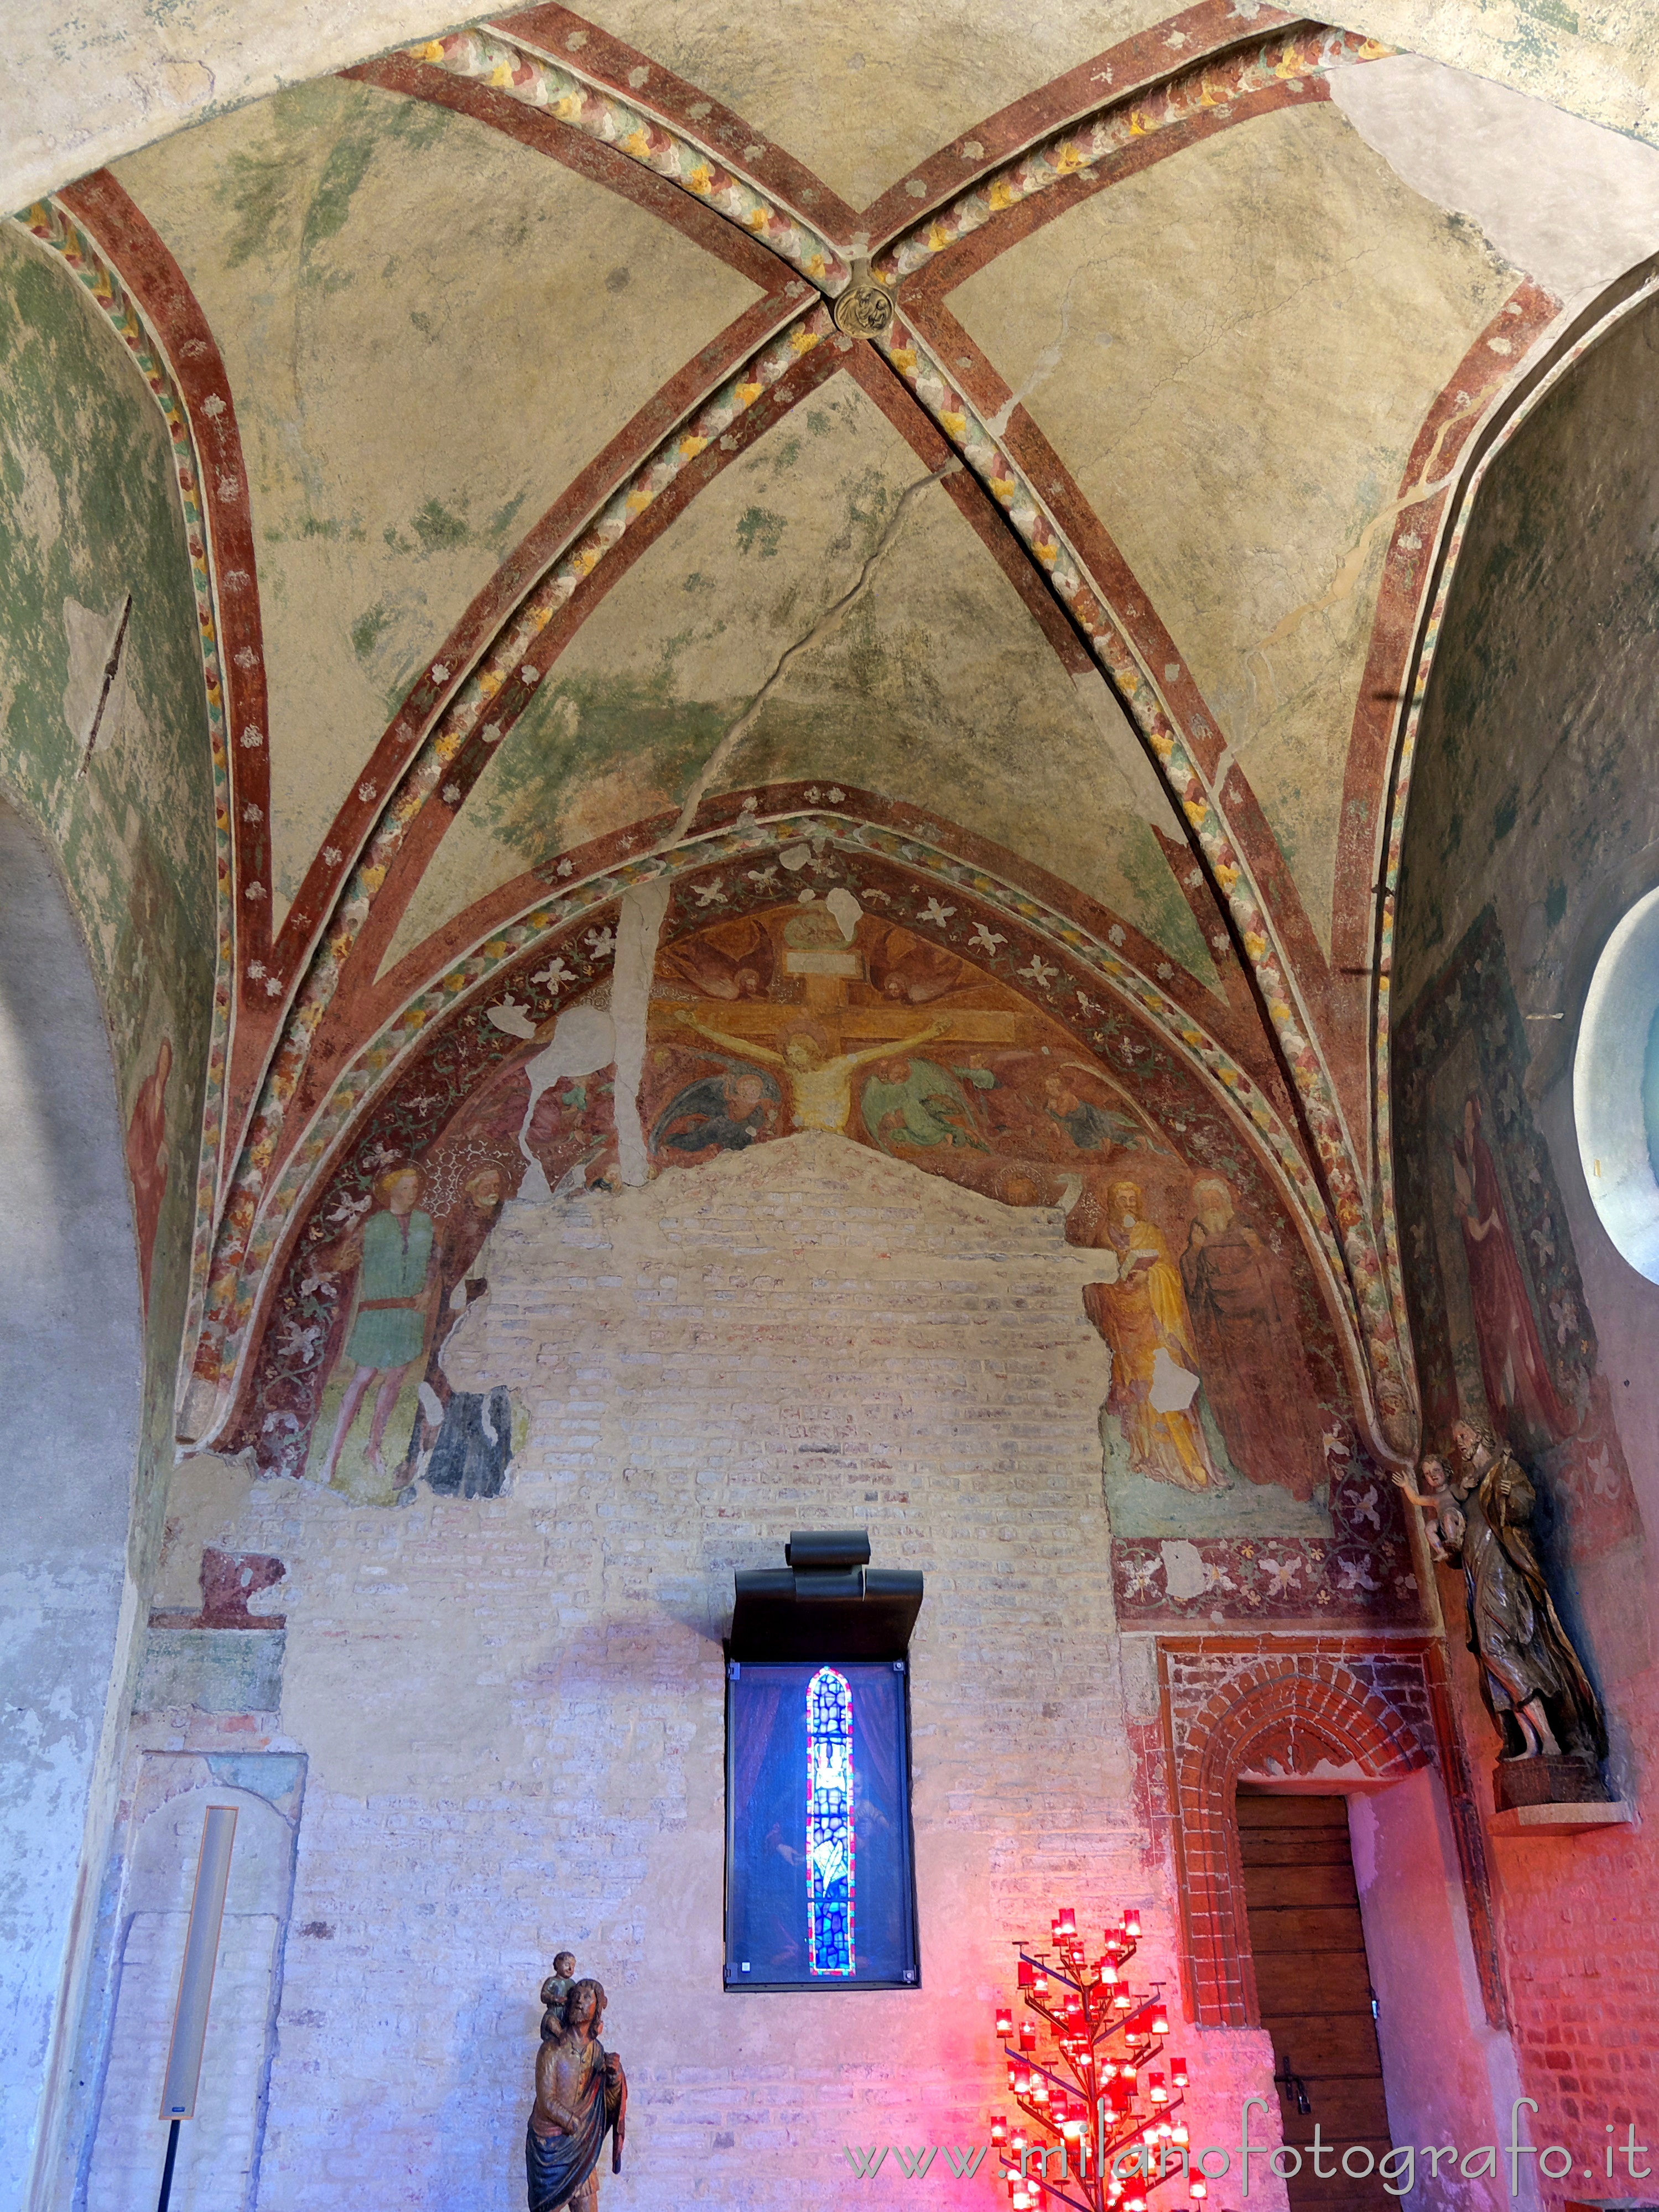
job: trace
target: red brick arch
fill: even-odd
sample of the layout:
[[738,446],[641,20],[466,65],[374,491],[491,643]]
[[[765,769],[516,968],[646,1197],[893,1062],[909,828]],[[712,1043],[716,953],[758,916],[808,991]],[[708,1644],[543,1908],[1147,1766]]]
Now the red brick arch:
[[1259,2025],[1235,1808],[1240,1775],[1269,1771],[1285,1777],[1313,1776],[1323,1766],[1337,1768],[1349,1785],[1395,1781],[1431,1762],[1436,1735],[1431,1701],[1420,1654],[1321,1650],[1301,1642],[1252,1647],[1203,1639],[1160,1646],[1182,1938],[1182,1972],[1189,2017],[1202,2026]]

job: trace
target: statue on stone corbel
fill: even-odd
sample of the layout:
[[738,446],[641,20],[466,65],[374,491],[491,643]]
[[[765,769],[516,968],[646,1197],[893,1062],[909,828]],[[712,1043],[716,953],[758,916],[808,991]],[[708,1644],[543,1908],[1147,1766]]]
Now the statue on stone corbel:
[[544,2014],[536,2064],[536,2094],[526,2135],[529,2212],[599,2212],[599,2162],[606,2132],[612,2135],[612,2172],[619,2172],[625,2136],[627,2085],[621,2061],[599,2040],[607,1998],[602,1984],[591,1978],[572,1979],[575,1961],[568,1952],[555,1958],[556,1972],[543,1987]]
[[1599,1771],[1608,1748],[1603,1709],[1554,1607],[1528,1526],[1537,1500],[1533,1485],[1512,1453],[1464,1420],[1452,1428],[1449,1490],[1437,1462],[1424,1462],[1425,1497],[1396,1477],[1411,1502],[1436,1513],[1431,1549],[1463,1565],[1471,1649],[1480,1665],[1482,1695],[1503,1740],[1494,1784],[1499,1810],[1536,1802],[1604,1802],[1608,1796]]

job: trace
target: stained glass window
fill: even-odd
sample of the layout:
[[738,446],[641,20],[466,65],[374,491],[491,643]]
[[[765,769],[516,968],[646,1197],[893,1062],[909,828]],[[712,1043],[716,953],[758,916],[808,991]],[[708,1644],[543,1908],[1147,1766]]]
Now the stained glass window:
[[726,1986],[774,1990],[915,1987],[919,1971],[909,1771],[908,1662],[837,1661],[727,1662]]
[[852,1974],[855,1843],[853,1790],[853,1696],[846,1679],[830,1668],[820,1668],[807,1688],[807,1765],[808,1942],[810,1971],[813,1975]]

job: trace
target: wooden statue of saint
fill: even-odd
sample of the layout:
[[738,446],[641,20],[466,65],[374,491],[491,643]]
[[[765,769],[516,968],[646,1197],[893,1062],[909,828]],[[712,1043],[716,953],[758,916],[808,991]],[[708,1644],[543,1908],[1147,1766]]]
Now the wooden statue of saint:
[[1480,1661],[1483,1696],[1505,1742],[1500,1761],[1542,1760],[1581,1768],[1587,1796],[1604,1795],[1595,1769],[1607,1754],[1607,1741],[1602,1705],[1556,1612],[1528,1527],[1536,1498],[1533,1486],[1513,1454],[1462,1420],[1452,1431],[1453,1492],[1464,1525],[1440,1522],[1443,1541],[1453,1532],[1466,1576],[1471,1649]]
[[605,2051],[599,2039],[606,2000],[602,1984],[586,1978],[569,1984],[557,2033],[543,2036],[536,2062],[536,2096],[526,2133],[529,2212],[599,2212],[599,2162],[606,2132],[612,2134],[612,2172],[619,2172],[625,2133],[627,2086],[620,2059]]

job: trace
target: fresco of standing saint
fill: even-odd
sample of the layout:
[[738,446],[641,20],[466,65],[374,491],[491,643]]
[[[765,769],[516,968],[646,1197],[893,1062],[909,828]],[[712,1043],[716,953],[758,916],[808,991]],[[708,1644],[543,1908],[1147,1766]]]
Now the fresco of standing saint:
[[1454,1209],[1461,1226],[1470,1290],[1482,1383],[1492,1418],[1512,1447],[1539,1449],[1569,1436],[1577,1424],[1558,1393],[1540,1343],[1525,1275],[1510,1236],[1498,1172],[1480,1129],[1483,1116],[1480,1098],[1472,1092],[1466,1100],[1462,1135],[1452,1145]]
[[387,1479],[382,1449],[385,1434],[410,1369],[423,1352],[432,1314],[435,1233],[433,1218],[418,1205],[425,1187],[420,1170],[406,1165],[388,1170],[376,1179],[373,1192],[380,1205],[335,1249],[327,1263],[331,1273],[358,1265],[355,1317],[343,1355],[356,1369],[343,1395],[325,1466],[325,1482],[334,1483],[346,1439],[366,1395],[376,1385],[366,1459],[378,1478]]
[[1094,1241],[1109,1254],[1107,1279],[1083,1286],[1084,1309],[1112,1353],[1112,1376],[1103,1415],[1117,1417],[1133,1472],[1190,1491],[1209,1491],[1225,1486],[1212,1462],[1197,1413],[1198,1359],[1181,1275],[1161,1231],[1144,1216],[1144,1197],[1139,1185],[1121,1180],[1109,1186],[1106,1221]]
[[1194,1212],[1181,1268],[1206,1395],[1235,1467],[1253,1482],[1279,1484],[1300,1500],[1310,1500],[1326,1479],[1322,1413],[1296,1325],[1296,1300],[1287,1269],[1255,1230],[1237,1217],[1229,1184],[1218,1176],[1202,1176],[1192,1186]]

